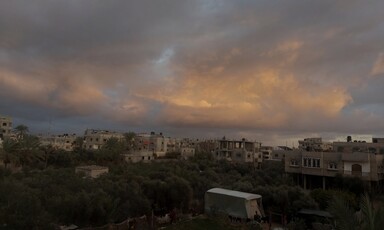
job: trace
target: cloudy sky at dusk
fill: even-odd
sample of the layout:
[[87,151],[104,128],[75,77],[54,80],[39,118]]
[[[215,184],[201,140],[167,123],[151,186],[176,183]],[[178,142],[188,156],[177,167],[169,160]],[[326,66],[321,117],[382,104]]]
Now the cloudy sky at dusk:
[[313,1],[189,0],[139,0],[135,1],[99,0],[86,0],[36,1],[32,4],[27,1],[0,1],[0,114],[12,116],[15,124],[29,125],[31,132],[53,133],[74,132],[81,134],[88,128],[143,132],[160,131],[170,136],[219,138],[225,135],[230,138],[245,137],[268,144],[282,144],[306,137],[321,137],[331,140],[351,135],[357,137],[384,136],[384,1],[339,1],[329,0]]

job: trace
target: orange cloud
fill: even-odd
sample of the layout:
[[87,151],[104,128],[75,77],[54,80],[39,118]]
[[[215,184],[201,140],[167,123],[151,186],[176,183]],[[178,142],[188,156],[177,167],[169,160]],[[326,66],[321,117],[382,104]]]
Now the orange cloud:
[[146,96],[154,100],[164,103],[165,107],[162,116],[167,123],[173,123],[189,125],[193,125],[251,127],[267,127],[271,128],[285,126],[298,119],[308,120],[307,116],[314,117],[331,119],[337,117],[342,109],[350,102],[351,98],[345,90],[339,87],[333,87],[317,85],[313,83],[300,81],[292,75],[285,75],[275,70],[265,70],[249,76],[233,77],[227,77],[223,75],[222,79],[215,76],[207,76],[189,75],[174,91],[162,92]]

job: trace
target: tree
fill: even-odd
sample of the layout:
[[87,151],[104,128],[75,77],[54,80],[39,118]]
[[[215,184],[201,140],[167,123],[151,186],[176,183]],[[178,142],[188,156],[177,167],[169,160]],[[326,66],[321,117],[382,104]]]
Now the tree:
[[328,211],[334,216],[335,222],[335,228],[341,230],[351,230],[355,229],[370,230],[378,230],[383,228],[384,222],[384,210],[382,207],[375,209],[368,195],[366,194],[361,197],[360,206],[360,211],[356,212],[345,200],[335,196],[331,203],[330,203]]
[[6,139],[3,143],[3,149],[0,150],[1,155],[5,168],[7,168],[8,164],[15,160],[15,152],[17,151],[18,143],[14,140],[10,139]]
[[15,129],[14,129],[17,134],[17,138],[20,139],[21,139],[29,132],[29,128],[25,125],[22,124],[17,126],[16,125]]
[[24,135],[23,138],[18,140],[17,151],[16,150],[17,163],[18,163],[22,166],[29,164],[38,162],[43,161],[43,157],[41,153],[39,148],[40,144],[38,137],[31,135]]
[[40,146],[40,150],[41,150],[43,154],[42,158],[43,156],[44,164],[44,168],[47,168],[49,160],[49,159],[57,153],[57,148],[54,147],[50,144],[46,146]]
[[129,133],[124,133],[125,140],[127,144],[126,148],[128,149],[126,150],[132,150],[136,148],[136,141],[135,143],[136,134],[133,132],[127,132]]

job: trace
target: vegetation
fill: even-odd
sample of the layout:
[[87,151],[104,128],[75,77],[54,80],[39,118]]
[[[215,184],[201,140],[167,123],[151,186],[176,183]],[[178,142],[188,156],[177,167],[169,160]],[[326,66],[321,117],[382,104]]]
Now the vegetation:
[[[0,167],[0,220],[4,229],[53,229],[59,225],[100,226],[109,223],[120,223],[128,218],[154,214],[159,215],[175,211],[185,213],[202,213],[204,206],[204,193],[213,186],[253,193],[262,194],[265,213],[278,213],[290,220],[301,208],[316,208],[327,209],[333,197],[343,198],[351,205],[346,208],[346,215],[362,207],[360,201],[356,198],[361,191],[360,183],[337,177],[340,191],[314,190],[309,194],[291,183],[291,179],[284,174],[283,162],[265,162],[262,169],[255,169],[252,165],[242,164],[233,164],[226,161],[213,161],[210,154],[199,152],[192,160],[128,164],[123,162],[120,153],[134,146],[133,134],[126,134],[125,140],[110,139],[102,149],[95,151],[87,151],[81,147],[81,140],[76,140],[76,149],[72,152],[67,152],[56,149],[51,146],[41,146],[36,137],[28,134],[26,127],[21,127],[17,140],[6,140],[0,152],[4,167]],[[98,164],[109,166],[110,172],[96,179],[87,179],[75,173],[75,165]],[[212,220],[196,220],[179,227],[187,229],[209,229],[201,226],[218,225]],[[367,209],[366,214],[374,216],[367,225],[359,222],[359,226],[370,226],[377,223],[382,216],[382,211]],[[23,170],[15,171],[13,167],[19,167]],[[219,229],[226,229],[218,223]],[[371,205],[364,203],[366,208]],[[347,189],[354,192],[345,192]]]

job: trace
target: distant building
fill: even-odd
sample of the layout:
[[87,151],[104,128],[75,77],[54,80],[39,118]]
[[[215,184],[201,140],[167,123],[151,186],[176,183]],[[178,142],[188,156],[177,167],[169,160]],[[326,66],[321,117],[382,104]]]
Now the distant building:
[[177,139],[179,138],[169,138],[167,144],[167,153],[175,153],[180,154],[181,158],[183,159],[187,159],[194,156],[195,155],[196,147],[198,143],[198,141],[197,139],[195,140],[187,138]]
[[306,151],[312,151],[321,152],[328,151],[332,151],[333,147],[332,148],[332,143],[322,141],[322,138],[306,138],[303,140],[299,140],[299,149]]
[[57,149],[59,149],[67,151],[72,151],[74,150],[75,142],[77,137],[76,134],[63,134],[61,135],[41,136],[39,136],[40,142],[42,146],[49,146],[49,145]]
[[99,166],[95,165],[89,165],[87,166],[80,166],[76,167],[75,172],[78,173],[84,173],[86,177],[92,178],[96,178],[103,174],[108,173],[109,171],[108,167]]
[[83,144],[85,149],[92,150],[94,150],[101,149],[106,143],[110,138],[116,138],[119,140],[123,140],[125,136],[121,133],[112,131],[104,130],[87,129],[85,132],[84,137],[84,142]]
[[220,188],[212,188],[205,193],[205,204],[204,209],[207,214],[216,214],[220,213],[225,214],[233,218],[237,218],[245,220],[249,219],[253,220],[257,217],[264,217],[265,215],[263,208],[261,195],[248,193]]
[[0,139],[3,140],[6,138],[10,137],[12,133],[12,118],[7,116],[0,115]]
[[244,138],[241,140],[227,140],[225,137],[217,141],[218,144],[216,149],[213,154],[213,157],[217,160],[227,160],[232,162],[241,163],[253,163],[257,165],[261,164],[263,159],[261,151],[260,153],[260,148],[261,144],[257,142],[248,141]]
[[262,153],[263,161],[266,160],[272,160],[273,147],[271,146],[261,146],[260,149],[261,155]]
[[130,153],[126,154],[122,154],[124,158],[125,161],[129,163],[136,163],[141,162],[146,163],[150,162],[154,160],[153,152],[151,151],[147,151],[141,150],[143,151],[134,151]]
[[154,132],[149,133],[151,134],[137,134],[135,138],[135,152],[142,152],[140,151],[147,152],[152,152],[155,158],[156,157],[164,157],[167,151],[167,146],[169,138],[165,137],[162,133],[157,134]]
[[333,145],[333,151],[342,152],[367,152],[377,154],[384,154],[384,138],[372,138],[372,142],[360,141],[354,140],[356,141],[344,142],[334,142]]

